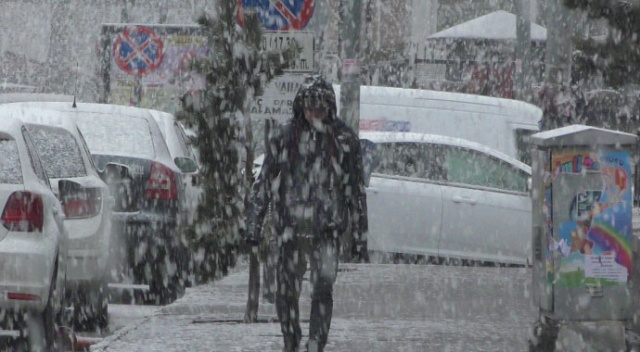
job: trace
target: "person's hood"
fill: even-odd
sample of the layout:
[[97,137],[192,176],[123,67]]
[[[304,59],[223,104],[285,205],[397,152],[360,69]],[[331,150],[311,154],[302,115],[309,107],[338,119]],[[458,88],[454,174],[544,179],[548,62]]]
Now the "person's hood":
[[327,82],[323,77],[316,75],[305,78],[305,81],[298,90],[293,102],[293,111],[294,119],[301,119],[305,121],[303,113],[302,104],[305,95],[311,92],[317,93],[327,105],[329,107],[328,122],[334,121],[337,117],[337,109],[335,92],[330,82]]

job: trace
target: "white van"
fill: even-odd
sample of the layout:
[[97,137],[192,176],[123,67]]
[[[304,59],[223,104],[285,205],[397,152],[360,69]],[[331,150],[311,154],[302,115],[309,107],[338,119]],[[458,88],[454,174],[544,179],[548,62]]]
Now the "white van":
[[[539,130],[539,122],[542,117],[542,110],[531,104],[515,100],[467,94],[414,89],[368,86],[361,86],[360,94],[360,123],[359,127],[361,131],[392,131],[426,133],[460,138],[479,143],[504,153],[530,165],[529,153],[525,138]],[[339,103],[340,86],[334,85],[337,97]]]

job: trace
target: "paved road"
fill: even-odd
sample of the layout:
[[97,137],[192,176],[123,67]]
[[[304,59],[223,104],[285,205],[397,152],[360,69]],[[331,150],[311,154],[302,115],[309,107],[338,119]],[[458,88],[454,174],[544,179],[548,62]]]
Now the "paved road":
[[[523,268],[490,268],[419,265],[370,265],[344,264],[336,285],[334,316],[327,351],[506,351],[510,352],[527,351],[527,339],[535,318],[529,291],[531,276],[530,270]],[[244,270],[231,275],[218,282],[189,289],[184,297],[170,305],[160,308],[153,314],[120,330],[96,346],[92,350],[115,352],[120,351],[221,351],[281,351],[280,325],[271,322],[254,324],[237,323],[242,319],[246,300],[248,272]],[[301,301],[302,318],[308,318],[309,302],[308,288],[305,281]],[[275,316],[273,305],[262,303],[259,317],[266,319]]]

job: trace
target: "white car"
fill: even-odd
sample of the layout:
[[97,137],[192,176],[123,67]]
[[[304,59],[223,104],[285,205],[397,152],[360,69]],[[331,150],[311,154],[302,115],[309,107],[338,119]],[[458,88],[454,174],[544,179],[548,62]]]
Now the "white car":
[[74,325],[77,330],[82,330],[99,328],[104,330],[108,325],[108,310],[109,254],[111,231],[111,208],[113,202],[108,185],[102,180],[103,175],[98,171],[84,139],[78,127],[74,121],[54,110],[46,108],[47,103],[15,103],[0,106],[3,116],[11,116],[19,118],[24,121],[33,139],[55,194],[60,195],[58,181],[62,179],[70,181],[66,183],[70,188],[66,198],[59,197],[63,204],[65,220],[69,235],[69,256],[66,291],[74,305]]
[[192,144],[184,128],[175,118],[173,114],[154,110],[150,110],[151,115],[153,116],[157,123],[171,155],[175,163],[182,172],[183,180],[185,187],[188,221],[193,222],[199,200],[202,190],[199,186],[199,169],[198,160],[194,152]]
[[[64,224],[63,208],[51,188],[49,179],[38,155],[34,142],[22,121],[14,118],[3,118],[0,128],[0,204],[1,209],[0,224],[0,307],[3,317],[1,321],[4,336],[8,331],[21,330],[21,314],[15,314],[16,320],[10,320],[8,312],[20,312],[26,310],[37,316],[44,333],[40,341],[30,340],[34,345],[30,350],[38,350],[43,345],[51,347],[63,306],[67,258],[67,235]],[[59,181],[63,184],[68,181]],[[16,337],[20,336],[18,331]]]
[[456,138],[436,135],[395,132],[360,132],[360,138],[375,143],[371,153],[365,152],[365,168],[370,167],[372,171],[367,188],[367,199],[369,224],[368,249],[375,252],[421,256],[431,259],[445,260],[524,265],[530,263],[531,249],[530,236],[532,216],[529,189],[531,168],[522,162],[480,144]]
[[[112,209],[112,224],[111,251],[113,284],[109,287],[133,289],[136,300],[143,300],[149,303],[168,304],[184,293],[189,250],[184,240],[187,220],[185,187],[182,172],[175,164],[157,123],[151,114],[154,110],[109,104],[54,102],[29,103],[47,110],[55,110],[57,114],[71,119],[77,124],[84,138],[97,169],[111,175],[117,175],[118,182],[108,181],[114,201]],[[109,166],[115,166],[111,173]],[[0,105],[1,110],[7,105]],[[116,172],[119,165],[121,172]]]

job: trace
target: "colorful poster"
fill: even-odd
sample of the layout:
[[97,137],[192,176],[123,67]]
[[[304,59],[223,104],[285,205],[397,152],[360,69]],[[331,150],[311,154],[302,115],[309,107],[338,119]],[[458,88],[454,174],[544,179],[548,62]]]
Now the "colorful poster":
[[106,49],[111,55],[108,69],[109,75],[107,101],[113,104],[130,105],[172,112],[180,109],[179,102],[180,97],[189,92],[196,92],[205,88],[205,79],[191,68],[195,59],[206,59],[208,52],[207,38],[197,26],[173,26],[155,25],[133,26],[104,25],[109,45]]
[[632,234],[631,213],[632,201],[630,156],[628,152],[616,151],[598,153],[577,151],[577,152],[557,152],[552,155],[551,165],[553,166],[551,173],[553,212],[553,248],[559,259],[553,263],[557,266],[553,279],[555,286],[578,287],[586,285],[595,285],[610,286],[626,284],[631,275],[631,238]]

